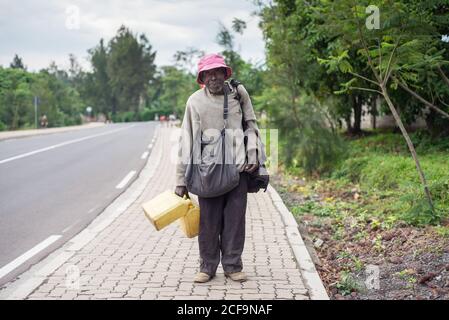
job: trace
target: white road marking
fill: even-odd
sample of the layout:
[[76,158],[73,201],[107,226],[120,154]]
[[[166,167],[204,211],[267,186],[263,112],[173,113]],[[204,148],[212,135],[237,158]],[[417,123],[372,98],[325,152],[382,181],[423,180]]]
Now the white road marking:
[[141,157],[141,159],[146,159],[148,157],[149,153],[148,151],[147,151],[143,153]]
[[87,212],[90,213],[91,213],[96,209],[98,208],[96,207],[92,208]]
[[61,235],[52,235],[22,255],[11,262],[0,269],[0,279],[18,267],[29,259],[49,246],[62,237]]
[[71,140],[44,148],[36,150],[6,159],[0,160],[0,164],[6,163],[15,160],[27,157],[32,155],[51,150],[64,146],[75,143],[94,138],[105,135],[111,134],[116,132],[134,127],[136,125],[132,125],[124,128],[121,128],[114,130],[98,134],[89,136],[83,138]]
[[149,144],[148,148],[151,149],[153,147],[153,143]]
[[62,233],[65,233],[77,224],[80,220],[76,220],[75,222],[68,227],[63,230]]
[[129,172],[127,176],[116,186],[117,189],[121,189],[126,186],[126,185],[136,173],[136,171],[133,171]]

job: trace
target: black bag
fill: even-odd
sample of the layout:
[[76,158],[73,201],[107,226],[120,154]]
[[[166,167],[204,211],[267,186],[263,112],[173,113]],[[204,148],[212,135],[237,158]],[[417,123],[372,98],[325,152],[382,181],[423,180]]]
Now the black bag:
[[[204,142],[201,136],[201,150],[198,150],[197,143],[194,143],[193,150],[189,163],[186,169],[186,185],[188,190],[192,193],[204,198],[216,197],[226,193],[238,186],[240,178],[240,173],[237,167],[233,162],[226,159],[227,153],[226,154],[227,142],[225,132],[227,123],[228,111],[228,92],[229,88],[225,84],[224,89],[224,110],[223,114],[224,122],[224,127],[221,131],[220,135],[215,141],[209,142]],[[203,145],[212,145],[213,149],[213,153],[216,158],[211,161],[203,162]],[[199,138],[194,136],[194,140]]]
[[[263,150],[263,144],[259,136],[258,132],[256,132],[257,136],[258,144],[261,148],[263,161],[262,163],[258,160],[259,164],[258,168],[252,173],[247,172],[249,176],[248,183],[248,193],[255,193],[262,189],[266,192],[269,182],[269,175],[265,165],[266,157]],[[231,86],[235,89],[236,93],[236,98],[239,102],[243,114],[242,119],[242,128],[245,133],[247,129],[247,124],[244,118],[244,114],[242,106],[241,98],[237,88],[241,83],[234,79],[231,79],[230,82]],[[247,137],[245,137],[245,151],[246,147]],[[259,159],[259,154],[257,154],[257,159]],[[259,147],[256,152],[259,153]]]

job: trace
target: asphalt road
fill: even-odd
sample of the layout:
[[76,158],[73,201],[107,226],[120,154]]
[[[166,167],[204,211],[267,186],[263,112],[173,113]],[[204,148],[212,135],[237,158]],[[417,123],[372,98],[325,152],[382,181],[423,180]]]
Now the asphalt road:
[[84,228],[137,178],[140,171],[146,163],[156,126],[155,122],[111,124],[102,127],[69,132],[0,141],[0,285],[19,274],[60,246]]

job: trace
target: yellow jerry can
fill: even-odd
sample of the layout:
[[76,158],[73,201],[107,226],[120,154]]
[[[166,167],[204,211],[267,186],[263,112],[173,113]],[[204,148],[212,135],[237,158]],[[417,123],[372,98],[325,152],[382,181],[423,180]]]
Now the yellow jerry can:
[[181,217],[181,219],[179,219],[181,229],[188,238],[192,238],[197,236],[199,232],[200,216],[200,209],[197,203],[192,200],[191,199],[191,204],[189,205],[189,209],[184,217]]
[[182,198],[177,195],[171,190],[167,190],[157,196],[151,200],[143,204],[143,208],[145,215],[150,221],[158,231],[170,224],[174,221],[186,215],[192,205],[191,200],[186,198],[187,197]]

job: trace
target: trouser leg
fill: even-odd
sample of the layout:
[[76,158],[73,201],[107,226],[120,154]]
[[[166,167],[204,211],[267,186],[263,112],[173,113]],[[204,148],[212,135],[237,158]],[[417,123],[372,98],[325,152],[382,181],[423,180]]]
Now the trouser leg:
[[232,273],[241,271],[243,267],[241,256],[243,252],[245,240],[245,221],[247,202],[247,173],[240,173],[240,181],[238,186],[225,195],[225,202],[223,214],[223,223],[221,235],[221,249],[222,255],[221,262],[225,273]]
[[198,238],[200,257],[200,271],[211,275],[215,275],[218,266],[220,262],[220,234],[222,226],[222,222],[224,203],[224,196],[218,196],[220,197],[206,198],[198,197],[200,209],[200,225]]

